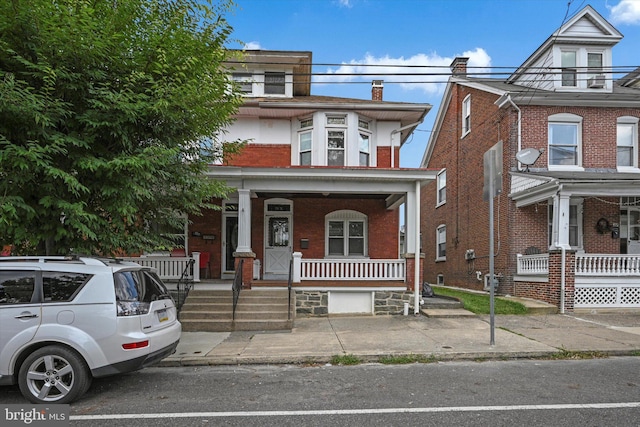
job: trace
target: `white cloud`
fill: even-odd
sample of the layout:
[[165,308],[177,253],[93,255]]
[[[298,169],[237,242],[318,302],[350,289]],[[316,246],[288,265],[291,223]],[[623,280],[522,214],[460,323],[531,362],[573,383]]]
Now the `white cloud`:
[[622,0],[616,6],[607,6],[610,11],[610,21],[615,24],[640,24],[640,0]]
[[338,5],[342,7],[346,7],[349,8],[353,7],[351,0],[337,0]]
[[259,42],[253,41],[245,44],[244,47],[245,50],[258,50],[262,49],[262,48]]
[[[491,67],[491,58],[483,48],[477,48],[452,57],[443,57],[434,52],[430,54],[420,53],[408,58],[401,57],[395,58],[387,56],[377,57],[367,54],[363,59],[351,61],[343,64],[337,68],[331,68],[319,72],[331,74],[324,76],[315,76],[314,82],[324,83],[335,82],[366,81],[381,79],[388,83],[399,83],[404,90],[413,90],[417,89],[429,94],[441,92],[450,74],[450,65],[456,56],[469,57],[468,65],[469,73],[473,75],[473,67]],[[482,69],[481,72],[489,72],[489,69]]]

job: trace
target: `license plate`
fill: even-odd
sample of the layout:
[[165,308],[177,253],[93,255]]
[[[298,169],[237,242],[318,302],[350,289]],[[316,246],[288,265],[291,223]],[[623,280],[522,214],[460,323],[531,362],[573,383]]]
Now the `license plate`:
[[168,314],[166,309],[162,309],[157,311],[157,314],[159,322],[163,322],[169,320]]

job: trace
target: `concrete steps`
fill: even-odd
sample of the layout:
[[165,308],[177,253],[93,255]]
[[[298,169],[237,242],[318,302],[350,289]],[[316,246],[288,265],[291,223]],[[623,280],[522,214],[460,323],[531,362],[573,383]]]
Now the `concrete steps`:
[[234,319],[233,314],[233,295],[231,290],[191,290],[180,312],[179,317],[184,332],[219,332],[242,331],[278,330],[291,330],[293,326],[293,318],[295,314],[295,294],[292,294],[291,319],[288,319],[288,290],[249,290],[245,289],[241,291]]

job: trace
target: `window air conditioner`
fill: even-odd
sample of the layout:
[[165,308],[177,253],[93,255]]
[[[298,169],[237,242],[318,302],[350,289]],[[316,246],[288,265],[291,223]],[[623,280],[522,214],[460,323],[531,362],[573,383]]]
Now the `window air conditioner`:
[[596,75],[588,79],[587,83],[589,88],[603,88],[605,85],[605,76],[603,75]]

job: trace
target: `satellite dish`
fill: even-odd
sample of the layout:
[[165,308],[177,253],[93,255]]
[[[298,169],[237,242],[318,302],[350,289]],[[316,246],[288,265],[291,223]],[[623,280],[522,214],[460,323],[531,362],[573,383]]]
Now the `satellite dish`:
[[529,166],[535,163],[541,154],[541,151],[534,148],[527,148],[519,151],[515,156],[518,161],[524,165]]

